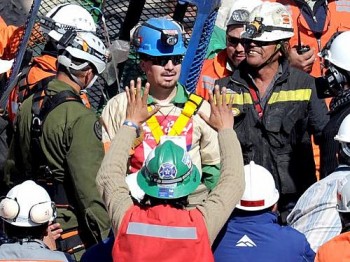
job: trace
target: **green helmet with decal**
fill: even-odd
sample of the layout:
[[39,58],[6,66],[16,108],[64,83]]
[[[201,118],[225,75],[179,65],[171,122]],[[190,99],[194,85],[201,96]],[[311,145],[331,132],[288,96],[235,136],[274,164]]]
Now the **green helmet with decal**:
[[137,176],[137,182],[140,187],[146,194],[155,198],[164,199],[174,199],[186,196],[193,192],[198,186],[200,182],[200,173],[197,167],[192,162],[188,152],[171,141],[165,141],[164,143],[156,147],[148,156],[145,162],[145,164],[139,172]]

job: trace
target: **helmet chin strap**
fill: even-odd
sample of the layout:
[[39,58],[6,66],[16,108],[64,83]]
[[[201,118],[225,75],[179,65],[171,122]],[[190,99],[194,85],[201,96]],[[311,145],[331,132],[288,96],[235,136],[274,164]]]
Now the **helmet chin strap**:
[[89,84],[85,87],[86,90],[92,87],[92,86],[96,81],[98,77],[98,75],[94,75],[93,79],[91,80]]
[[69,71],[70,76],[74,81],[75,82],[80,86],[81,90],[90,88],[94,84],[98,77],[98,75],[94,75],[94,76],[87,86],[74,75],[71,72],[69,68],[68,69],[68,73]]
[[278,43],[275,48],[275,51],[271,55],[263,64],[258,67],[257,68],[257,69],[261,69],[262,68],[271,62],[273,58],[281,48],[282,46],[282,44],[280,43]]
[[83,88],[84,90],[85,86],[82,81],[79,80],[76,76],[72,74],[69,68],[68,67],[68,71],[70,75],[70,76],[73,80],[75,83],[79,85],[82,90]]

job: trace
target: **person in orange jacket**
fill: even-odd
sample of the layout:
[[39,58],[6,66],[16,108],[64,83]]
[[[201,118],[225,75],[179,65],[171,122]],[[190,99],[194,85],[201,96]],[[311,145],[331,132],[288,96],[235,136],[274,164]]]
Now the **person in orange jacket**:
[[[55,7],[47,13],[45,17],[41,18],[40,22],[41,26],[41,30],[43,34],[48,36],[46,44],[40,56],[33,58],[30,64],[23,69],[21,78],[19,80],[19,84],[12,91],[10,95],[7,108],[9,119],[13,124],[15,121],[18,107],[23,100],[28,97],[40,88],[44,88],[47,83],[54,78],[57,70],[57,45],[62,36],[64,35],[66,28],[74,28],[86,31],[96,32],[96,26],[92,17],[88,11],[82,7],[76,4],[62,4]],[[82,93],[82,98],[86,106],[90,107],[86,93]],[[55,23],[53,27],[51,21]]]
[[[17,48],[15,47],[19,45],[19,43],[18,38],[21,32],[23,32],[23,31],[22,27],[19,27],[11,25],[7,25],[5,21],[4,21],[2,17],[0,17],[0,55],[1,59],[7,60],[11,60],[14,56],[15,54],[16,53],[12,50]],[[13,41],[16,40],[17,38],[17,41]]]
[[320,247],[316,255],[315,262],[322,262],[345,261],[350,261],[350,175],[347,175],[346,177],[338,182],[337,195],[337,209],[342,225],[342,229],[341,233],[324,244]]
[[[311,1],[301,0],[270,0],[270,2],[278,2],[288,7],[293,19],[294,34],[290,41],[291,50],[289,59],[292,65],[299,68],[315,77],[323,76],[325,69],[322,64],[322,60],[318,55],[331,37],[335,32],[349,30],[350,28],[350,0],[339,1],[331,0],[315,0]],[[298,48],[308,46],[310,50],[302,52],[300,49],[298,54]],[[298,46],[299,42],[302,46]]]
[[245,54],[244,49],[240,35],[243,31],[245,26],[248,21],[250,11],[255,7],[261,4],[261,0],[236,0],[231,9],[230,14],[231,14],[226,24],[226,43],[227,47],[218,53],[216,57],[204,61],[200,77],[197,84],[196,93],[207,100],[209,99],[208,91],[213,89],[215,80],[231,75],[233,71],[239,64],[239,63],[245,59]]
[[[0,90],[3,90],[3,88],[6,84],[9,76],[9,71],[13,65],[14,52],[8,52],[14,48],[9,48],[10,45],[17,45],[20,44],[13,41],[13,37],[17,35],[18,36],[21,31],[21,29],[15,26],[8,26],[4,20],[0,16]],[[0,109],[0,180],[4,175],[4,164],[6,160],[9,144],[9,135],[12,131],[8,123],[4,109]],[[5,194],[8,190],[4,183],[0,183],[0,194]]]

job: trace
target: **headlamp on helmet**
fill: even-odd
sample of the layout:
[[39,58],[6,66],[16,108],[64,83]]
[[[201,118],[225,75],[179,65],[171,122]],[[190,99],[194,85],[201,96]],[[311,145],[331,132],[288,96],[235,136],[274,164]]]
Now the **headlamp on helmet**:
[[250,23],[246,26],[246,30],[245,31],[242,35],[242,38],[253,39],[258,37],[265,32],[271,32],[275,30],[278,30],[288,32],[293,32],[293,28],[288,28],[276,26],[268,26],[263,24],[263,17],[255,17],[255,19]]
[[158,31],[161,32],[161,41],[163,45],[168,46],[175,46],[178,42],[178,31],[174,29],[174,30],[158,28],[146,22],[142,25]]
[[245,38],[249,38],[251,39],[256,37],[263,32],[263,23],[262,25],[263,18],[261,17],[255,17],[254,21],[248,24],[244,33]]
[[277,41],[291,38],[294,34],[293,23],[291,15],[285,6],[279,3],[264,1],[260,5],[255,7],[251,12],[249,18],[250,23],[246,27],[245,31],[241,37],[255,41],[268,42],[273,42]]
[[57,22],[52,19],[53,18],[43,16],[41,17],[40,18],[40,23],[42,28],[44,28],[44,32],[49,32],[53,30],[61,34],[66,34],[64,33],[68,30],[76,30],[77,28],[78,27],[62,24]]

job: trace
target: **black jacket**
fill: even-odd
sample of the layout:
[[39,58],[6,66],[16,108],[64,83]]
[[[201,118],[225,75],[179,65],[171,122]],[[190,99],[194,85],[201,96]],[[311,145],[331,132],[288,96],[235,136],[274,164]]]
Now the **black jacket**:
[[335,109],[330,112],[330,119],[324,129],[322,133],[322,140],[325,141],[321,144],[324,148],[323,153],[320,160],[321,168],[320,172],[321,178],[327,176],[333,172],[338,166],[337,154],[339,149],[339,142],[334,139],[342,122],[347,115],[350,114],[350,94],[348,94],[347,98],[342,101]]
[[246,62],[242,62],[237,70],[235,70],[232,76],[220,79],[216,82],[220,87],[224,86],[236,92],[234,96],[234,106],[241,112],[235,119],[234,127],[241,144],[245,165],[252,160],[268,169],[272,173],[279,191],[283,194],[302,194],[312,183],[316,181],[314,161],[310,135],[314,134],[316,143],[320,141],[322,130],[328,121],[327,108],[325,102],[317,98],[314,79],[306,73],[289,66],[285,60],[282,64],[282,73],[275,82],[271,92],[267,94],[268,98],[261,119],[255,109],[252,97],[249,91],[248,77],[249,66]]

